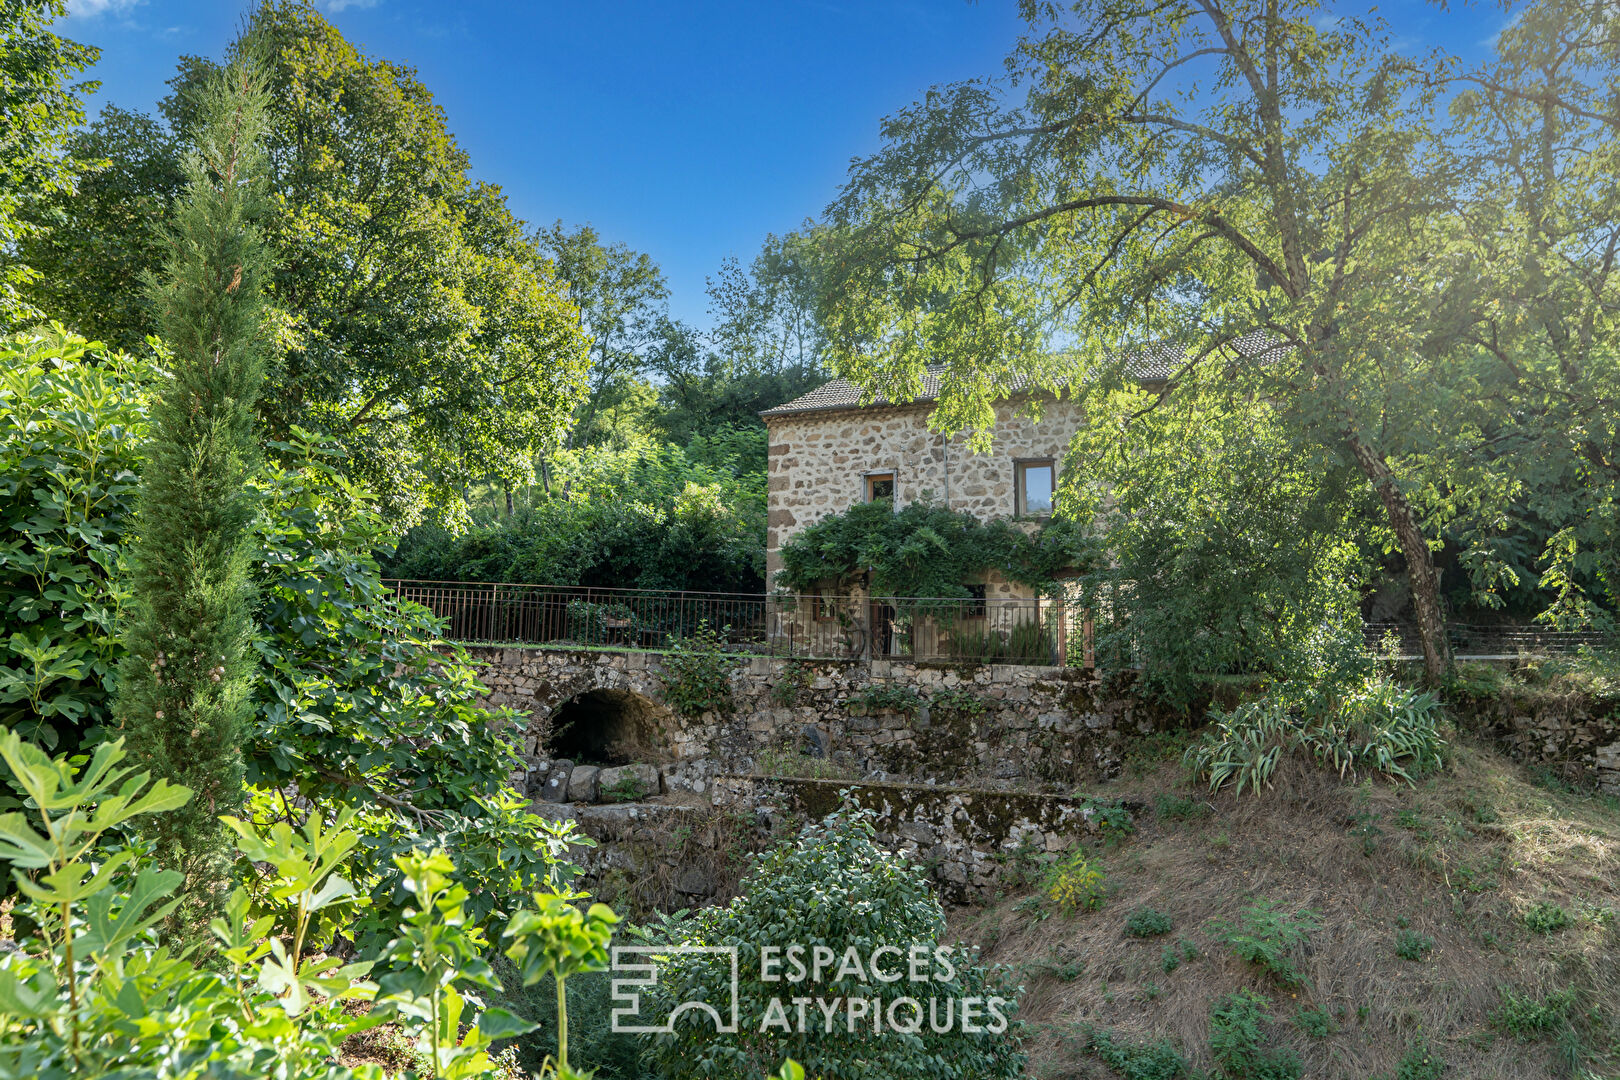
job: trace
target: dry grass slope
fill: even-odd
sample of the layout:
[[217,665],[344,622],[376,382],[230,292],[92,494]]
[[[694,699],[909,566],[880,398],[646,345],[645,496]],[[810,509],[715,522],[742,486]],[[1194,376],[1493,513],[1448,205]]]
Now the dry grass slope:
[[[1411,787],[1381,781],[1348,782],[1297,761],[1283,768],[1275,788],[1261,796],[1205,795],[1186,786],[1176,765],[1165,761],[1111,787],[1107,795],[1147,802],[1135,835],[1098,854],[1109,875],[1110,900],[1102,910],[1065,917],[1041,899],[1037,885],[987,908],[959,912],[954,930],[993,961],[1013,965],[1027,989],[1021,1016],[1030,1025],[1031,1075],[1046,1078],[1115,1076],[1085,1047],[1087,1030],[1112,1029],[1118,1041],[1172,1040],[1192,1068],[1218,1075],[1210,1049],[1211,1005],[1234,990],[1251,989],[1271,999],[1267,1039],[1300,1054],[1306,1078],[1427,1077],[1403,1056],[1424,1038],[1447,1065],[1443,1076],[1478,1078],[1612,1077],[1620,1074],[1620,807],[1613,801],[1540,786],[1496,751],[1464,741],[1454,745],[1446,770]],[[1322,924],[1295,953],[1303,983],[1290,990],[1231,954],[1217,929],[1260,898],[1289,911],[1315,909]],[[1169,915],[1173,928],[1163,937],[1128,936],[1126,915],[1144,905]],[[1300,1010],[1317,1010],[1314,1027],[1326,1035],[1309,1035],[1293,1019]],[[1505,992],[1519,996],[1519,1012],[1504,1013]],[[1555,1006],[1538,1014],[1530,1003],[1549,999]],[[1419,957],[1398,957],[1397,939]]]

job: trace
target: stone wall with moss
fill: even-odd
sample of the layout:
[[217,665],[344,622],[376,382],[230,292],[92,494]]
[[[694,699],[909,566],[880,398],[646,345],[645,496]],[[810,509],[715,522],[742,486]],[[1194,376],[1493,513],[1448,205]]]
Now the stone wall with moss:
[[1450,703],[1464,725],[1505,747],[1518,761],[1547,768],[1572,785],[1600,790],[1611,795],[1620,795],[1620,693],[1558,678],[1545,685],[1524,682],[1510,674],[1488,681],[1475,692],[1455,691]]
[[527,765],[523,783],[534,792],[559,770],[553,720],[569,702],[593,693],[621,703],[620,715],[601,721],[621,724],[625,758],[659,765],[665,786],[700,792],[710,777],[723,773],[775,772],[843,779],[893,780],[1062,789],[1118,771],[1124,739],[1164,728],[1179,720],[1110,687],[1089,670],[1000,664],[959,666],[891,661],[793,661],[759,657],[739,662],[731,677],[733,710],[683,718],[664,704],[663,669],[659,655],[519,648],[474,648],[492,704],[513,706],[531,716],[522,747]]

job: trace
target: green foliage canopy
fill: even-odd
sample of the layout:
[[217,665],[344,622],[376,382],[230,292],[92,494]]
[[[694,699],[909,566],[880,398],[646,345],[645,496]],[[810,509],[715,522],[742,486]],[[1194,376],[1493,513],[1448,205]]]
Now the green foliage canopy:
[[1002,518],[984,522],[969,513],[952,511],[924,498],[895,511],[889,499],[856,504],[841,513],[828,515],[796,534],[782,549],[783,568],[776,583],[804,594],[820,588],[845,589],[869,572],[872,594],[892,597],[968,598],[968,585],[990,570],[1045,593],[1055,588],[1060,575],[1089,565],[1092,549],[1069,519],[1053,518],[1033,534]]
[[17,244],[47,225],[48,207],[54,197],[71,191],[81,162],[61,152],[72,131],[84,118],[81,94],[95,89],[96,83],[73,85],[69,80],[99,59],[100,50],[58,37],[49,27],[68,10],[65,0],[9,0],[0,10],[0,145],[5,151],[0,157],[0,331],[10,330],[39,316],[23,290],[39,273],[18,256]]

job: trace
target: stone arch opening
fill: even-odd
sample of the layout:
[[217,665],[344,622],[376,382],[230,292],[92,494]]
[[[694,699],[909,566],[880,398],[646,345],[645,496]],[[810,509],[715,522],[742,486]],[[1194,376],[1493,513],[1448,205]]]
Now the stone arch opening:
[[650,700],[629,691],[613,689],[592,689],[580,693],[556,706],[550,716],[550,746],[552,757],[571,759],[576,764],[614,766],[662,760],[660,729],[656,716],[657,708]]

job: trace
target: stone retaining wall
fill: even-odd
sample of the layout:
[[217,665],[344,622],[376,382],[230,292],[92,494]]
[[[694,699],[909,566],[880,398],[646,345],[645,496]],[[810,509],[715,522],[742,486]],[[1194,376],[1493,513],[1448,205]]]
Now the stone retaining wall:
[[1575,784],[1595,787],[1610,795],[1620,795],[1620,698],[1597,698],[1584,694],[1522,696],[1512,694],[1466,703],[1461,708],[1478,731],[1505,747],[1518,761],[1550,767]]
[[[1124,738],[1157,730],[1176,719],[1123,695],[1108,692],[1093,673],[1085,669],[1005,665],[947,665],[890,661],[797,661],[757,658],[740,663],[732,678],[734,712],[682,718],[664,705],[663,670],[658,654],[489,647],[471,650],[491,691],[487,703],[514,707],[531,716],[523,749],[530,766],[524,784],[533,791],[555,770],[547,740],[551,717],[570,700],[593,691],[609,691],[633,702],[641,749],[635,759],[684,765],[684,783],[703,783],[718,773],[748,773],[783,755],[825,758],[840,774],[855,779],[971,782],[980,786],[1070,785],[1117,772]],[[915,693],[920,707],[913,712],[870,708],[860,697],[883,686]]]
[[583,867],[590,887],[616,901],[630,900],[630,909],[670,909],[728,899],[747,866],[746,855],[843,805],[872,810],[879,843],[925,864],[947,902],[982,900],[1017,876],[1034,874],[1042,863],[1128,816],[1131,809],[1073,797],[897,783],[864,783],[723,774],[712,779],[709,802],[660,800],[614,805],[536,803],[536,809],[549,818],[574,820],[599,846],[577,849],[571,857]]

